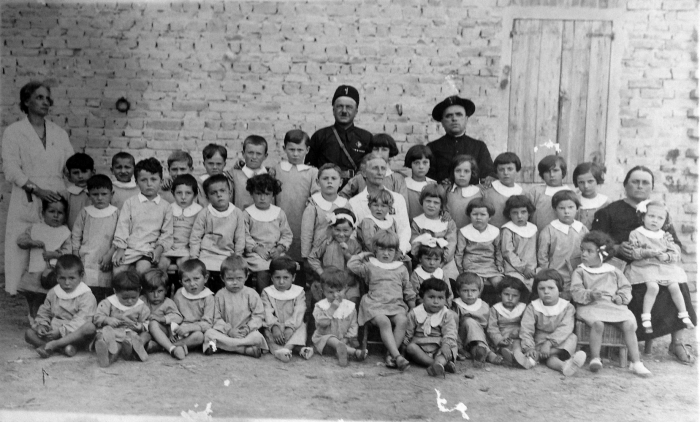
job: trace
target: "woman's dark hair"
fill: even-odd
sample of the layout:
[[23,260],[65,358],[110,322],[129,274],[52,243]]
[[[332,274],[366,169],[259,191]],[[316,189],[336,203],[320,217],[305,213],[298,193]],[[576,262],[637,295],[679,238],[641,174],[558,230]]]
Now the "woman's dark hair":
[[246,189],[251,195],[255,193],[262,193],[271,192],[273,196],[277,195],[281,192],[282,188],[282,183],[278,180],[269,174],[266,173],[257,175],[247,180],[246,185]]
[[378,134],[372,135],[369,146],[369,150],[371,151],[375,148],[381,147],[385,147],[389,149],[389,156],[392,157],[398,155],[398,149],[395,140],[389,135],[385,133]]
[[652,171],[647,167],[642,165],[638,165],[629,170],[625,177],[623,181],[623,186],[626,186],[630,178],[632,173],[636,171],[642,171],[647,173],[651,175],[652,183],[652,191],[654,188],[654,175]]
[[153,157],[149,157],[138,162],[135,167],[134,174],[137,180],[141,171],[145,171],[154,174],[158,174],[162,180],[163,174],[163,168],[161,164],[157,159]]
[[23,113],[28,114],[28,108],[25,104],[31,97],[34,92],[39,88],[44,87],[48,91],[49,95],[48,102],[51,107],[53,105],[53,101],[50,96],[51,94],[51,89],[48,85],[43,82],[37,81],[31,81],[23,86],[20,91],[20,108]]
[[491,202],[483,198],[476,198],[468,203],[466,210],[466,216],[470,216],[471,212],[476,208],[486,208],[489,215],[492,218],[495,214],[495,209]]
[[576,166],[573,172],[573,181],[574,185],[578,184],[577,178],[582,175],[590,173],[596,181],[598,185],[602,185],[604,182],[604,178],[606,170],[606,167],[593,162],[585,162]]
[[[196,179],[192,175],[188,174],[183,174],[176,177],[173,181],[171,188],[171,192],[175,193],[174,192],[177,186],[184,185],[189,186],[193,191],[195,198],[198,194],[198,184]],[[205,183],[212,177],[219,176],[215,175],[207,179],[204,183]],[[228,179],[225,180],[228,182]]]
[[436,278],[432,277],[425,280],[420,284],[419,291],[419,295],[421,299],[428,290],[433,290],[439,292],[444,292],[446,299],[449,294],[448,291],[448,287],[447,283],[443,280]]
[[583,237],[580,244],[587,243],[593,243],[600,250],[603,255],[603,262],[607,261],[611,259],[615,256],[615,252],[614,248],[615,244],[612,238],[607,234],[603,232],[595,230],[590,232]]
[[433,154],[431,149],[426,145],[413,145],[407,152],[405,156],[404,163],[404,167],[411,168],[413,161],[419,160],[423,158],[427,158],[430,162],[432,167],[433,161]]
[[100,188],[108,189],[111,193],[113,190],[113,184],[111,180],[108,176],[101,174],[97,174],[89,178],[86,185],[88,192],[95,189],[102,189]]
[[465,162],[469,162],[471,166],[471,172],[470,185],[477,185],[479,182],[479,171],[478,166],[476,160],[472,156],[468,155],[459,155],[454,157],[450,164],[448,176],[453,185],[455,183],[454,172],[456,168]]
[[521,161],[519,157],[515,153],[511,152],[505,152],[498,155],[494,161],[493,166],[497,170],[499,165],[511,164],[511,163],[515,165],[517,171],[519,172],[521,169]]
[[556,155],[547,155],[539,162],[537,167],[540,177],[543,177],[543,174],[548,172],[559,163],[562,173],[562,178],[566,177],[567,171],[567,166],[566,162],[562,156]]
[[297,262],[287,255],[284,255],[271,260],[269,268],[270,275],[274,274],[275,271],[280,271],[287,270],[291,275],[295,275],[297,271]]
[[506,219],[510,220],[510,213],[513,209],[525,207],[530,215],[532,215],[536,209],[535,205],[532,202],[526,195],[513,195],[507,199],[503,211],[503,215]]

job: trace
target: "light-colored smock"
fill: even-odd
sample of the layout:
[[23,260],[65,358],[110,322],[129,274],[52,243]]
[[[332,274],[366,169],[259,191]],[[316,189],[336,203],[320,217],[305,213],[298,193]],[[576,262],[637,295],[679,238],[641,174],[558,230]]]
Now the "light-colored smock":
[[[649,231],[642,226],[630,232],[629,240],[633,249],[633,261],[626,267],[626,276],[632,284],[638,284],[652,282],[667,286],[670,282],[687,283],[687,274],[678,264],[681,257],[680,248],[675,242],[665,240],[665,232],[660,230],[656,232]],[[668,255],[668,259],[664,257],[651,257],[647,254],[653,251],[660,251]]]
[[183,320],[183,317],[174,301],[167,297],[160,304],[156,305],[148,302],[147,296],[143,295],[139,298],[146,303],[150,311],[149,320],[154,320],[154,317],[161,317],[165,319],[165,328],[169,330],[172,323],[180,324]]
[[581,221],[586,226],[588,230],[591,230],[594,219],[595,212],[611,203],[610,199],[605,195],[599,193],[593,198],[584,198],[578,190],[577,193],[581,206],[577,212],[576,220]]
[[528,269],[534,272],[537,267],[537,228],[534,224],[527,222],[526,226],[518,226],[512,222],[506,222],[501,229],[501,251],[504,263],[504,271],[505,275],[516,277],[522,281],[531,290],[533,283],[533,279],[524,277],[523,272]]
[[58,330],[62,338],[75,331],[88,322],[92,322],[97,306],[96,299],[87,285],[80,283],[72,292],[66,293],[58,284],[49,291],[44,302],[39,308],[32,327],[35,331],[41,326],[49,327],[53,330]]
[[444,250],[442,266],[448,279],[456,279],[459,274],[454,259],[457,243],[457,227],[452,217],[445,221],[441,219],[431,219],[426,216],[422,213],[411,221],[411,243],[417,237],[425,233],[429,234],[435,238],[441,238],[447,240],[447,246]]
[[342,197],[338,196],[332,202],[325,200],[319,191],[310,197],[309,203],[304,210],[302,218],[301,235],[301,256],[307,259],[313,248],[319,245],[324,240],[329,237],[328,230],[329,224],[328,219],[335,209],[348,206],[348,200]]
[[420,195],[423,188],[429,184],[436,184],[435,180],[428,178],[425,181],[421,182],[416,181],[411,178],[406,178],[405,182],[407,190],[407,204],[409,221],[413,221],[413,219],[419,215],[423,214],[423,209],[420,200]]
[[466,226],[471,222],[470,218],[466,213],[468,205],[474,199],[483,197],[482,192],[478,186],[472,185],[460,188],[455,184],[447,193],[447,209],[455,223],[458,230]]
[[180,257],[185,257],[189,256],[189,246],[192,229],[198,214],[203,209],[203,207],[194,201],[191,205],[184,209],[174,202],[170,204],[173,217],[173,244],[169,250],[164,251],[163,255],[171,258]]
[[527,196],[529,197],[536,209],[530,216],[530,222],[536,225],[540,232],[552,221],[557,220],[556,212],[552,205],[552,198],[555,193],[564,190],[572,190],[569,186],[564,185],[559,187],[552,187],[545,185],[538,185],[528,191]]
[[390,214],[386,216],[385,220],[379,220],[371,215],[362,220],[356,230],[357,240],[362,247],[363,251],[375,252],[372,246],[374,237],[381,232],[391,232],[398,236],[396,222]]
[[567,225],[557,220],[553,220],[539,233],[537,251],[538,269],[545,269],[549,268],[557,270],[564,280],[563,289],[559,295],[567,300],[571,298],[570,293],[571,274],[580,262],[581,253],[580,246],[582,238],[588,233],[588,229],[581,223],[576,221],[571,225]]
[[458,231],[455,261],[460,272],[472,272],[482,277],[488,278],[502,275],[503,271],[503,261],[501,253],[500,237],[500,233],[499,229],[489,224],[483,232],[480,232],[470,224]]
[[228,209],[224,211],[218,211],[210,204],[200,211],[193,224],[189,241],[189,257],[200,259],[205,265],[208,271],[220,271],[221,264],[230,255],[243,255],[245,248],[245,240],[246,232],[243,212],[233,205],[229,203]]
[[[52,227],[42,222],[34,224],[28,228],[24,234],[19,236],[17,240],[20,243],[35,241],[40,241],[44,243],[44,248],[31,248],[29,262],[27,267],[22,276],[19,288],[20,291],[43,293],[48,293],[41,285],[41,275],[47,267],[46,261],[43,257],[44,251],[54,252],[58,252],[62,254],[71,254],[70,232],[66,226]],[[55,264],[56,260],[52,259],[50,264]]]
[[272,204],[267,210],[261,210],[252,205],[244,210],[245,232],[245,257],[249,266],[250,271],[268,271],[271,260],[263,258],[253,250],[258,246],[262,246],[266,251],[270,251],[278,245],[283,245],[287,250],[291,244],[293,236],[285,213],[282,209]]
[[85,283],[90,287],[111,288],[112,270],[102,271],[100,267],[99,261],[111,249],[119,215],[118,209],[112,205],[100,210],[91,205],[82,210],[75,222],[72,233],[72,252],[80,257],[85,267]]
[[[605,262],[601,267],[591,268],[582,264],[572,273],[571,290],[573,301],[578,304],[576,316],[590,326],[596,321],[607,322],[617,322],[630,321],[636,325],[635,315],[626,307],[632,298],[632,286],[620,270]],[[603,297],[597,301],[590,296],[593,290],[603,291]],[[619,296],[622,301],[620,305],[613,303],[614,296]]]
[[183,324],[193,324],[197,325],[202,333],[213,327],[213,323],[215,308],[215,301],[213,293],[208,288],[204,288],[200,293],[193,295],[187,292],[184,288],[180,288],[172,298],[183,317]]
[[145,257],[151,258],[155,247],[161,245],[165,251],[171,248],[173,240],[173,231],[172,212],[169,203],[163,200],[158,196],[151,200],[147,199],[144,195],[139,194],[126,200],[120,212],[113,242],[114,246],[125,250],[123,263],[126,265],[134,263]]
[[452,309],[457,314],[458,328],[458,333],[460,341],[464,348],[470,347],[471,343],[481,343],[485,346],[487,346],[486,330],[489,316],[489,307],[487,303],[479,298],[471,305],[464,303],[460,297],[453,301]]
[[432,358],[442,354],[441,347],[446,346],[450,348],[451,352],[451,356],[444,356],[449,361],[455,361],[458,349],[458,337],[457,326],[454,315],[446,306],[435,313],[428,313],[422,303],[411,310],[408,314],[408,320],[404,344],[407,346],[412,343],[416,344],[427,354]]
[[[305,346],[307,337],[306,326],[303,320],[304,315],[306,311],[306,300],[304,290],[301,286],[295,285],[291,285],[289,289],[284,291],[278,291],[274,285],[264,289],[261,296],[265,313],[264,328],[265,337],[269,347],[272,352],[282,348],[286,348],[290,350],[295,346]],[[275,342],[272,336],[272,327],[277,326],[283,333],[286,328],[290,328],[294,331],[292,335],[285,345],[280,345]]]
[[526,308],[526,304],[521,302],[516,305],[513,309],[509,310],[500,302],[490,308],[487,326],[487,333],[492,345],[499,348],[498,344],[507,339],[518,340],[520,329],[522,316]]
[[524,353],[534,349],[539,351],[545,341],[550,341],[552,348],[566,350],[572,357],[576,350],[577,336],[573,333],[575,322],[575,308],[571,303],[559,297],[557,304],[550,306],[545,306],[539,298],[529,304],[522,316],[520,332],[521,346]]
[[313,314],[316,328],[312,336],[312,342],[318,353],[322,353],[328,340],[333,337],[346,344],[353,340],[357,340],[358,331],[357,314],[355,308],[355,304],[349,300],[343,299],[334,312],[331,312],[331,303],[325,298],[315,304]]
[[[215,296],[214,326],[205,333],[205,348],[210,340],[216,341],[217,347],[234,352],[236,347],[257,346],[264,350],[268,349],[267,343],[259,330],[263,325],[265,314],[261,298],[254,289],[245,286],[239,291],[234,293],[225,288],[220,289]],[[245,337],[237,338],[230,337],[228,333],[232,329],[236,331],[244,327],[249,332]]]
[[[403,196],[395,192],[389,190],[394,200],[394,208],[395,214],[391,215],[396,222],[396,227],[399,240],[399,248],[404,254],[410,252],[410,238],[411,234],[406,201]],[[349,200],[349,205],[356,216],[358,223],[372,215],[368,203],[368,191],[365,189]]]
[[505,208],[506,201],[512,196],[517,195],[523,195],[524,189],[517,183],[510,187],[503,185],[500,181],[496,180],[492,182],[491,186],[483,191],[483,198],[489,202],[494,207],[495,213],[488,222],[499,229],[510,220],[509,216],[504,216],[503,212]]
[[93,322],[100,332],[106,325],[106,318],[115,318],[122,322],[129,322],[134,324],[134,328],[119,327],[113,328],[117,342],[121,342],[126,338],[128,330],[139,333],[147,330],[148,323],[148,319],[150,315],[150,310],[147,304],[139,298],[135,304],[131,306],[126,306],[120,303],[116,295],[111,295],[99,303],[93,319]]

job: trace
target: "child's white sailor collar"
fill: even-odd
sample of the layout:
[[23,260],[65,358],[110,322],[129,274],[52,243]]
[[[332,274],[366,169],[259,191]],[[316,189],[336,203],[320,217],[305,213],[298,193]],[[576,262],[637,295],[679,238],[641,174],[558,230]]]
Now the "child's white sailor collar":
[[[343,299],[333,314],[332,317],[336,319],[343,319],[352,314],[355,309],[355,304],[349,300]],[[331,307],[331,303],[325,298],[317,303],[317,306],[321,309],[325,311]]]
[[442,268],[437,268],[433,273],[429,273],[425,270],[419,264],[414,271],[422,280],[427,280],[425,279],[432,278],[443,279],[444,273]]
[[508,197],[515,195],[520,195],[523,191],[522,187],[516,183],[512,187],[508,187],[503,184],[498,180],[492,181],[491,187],[497,192],[503,196]]
[[251,178],[257,175],[263,174],[267,174],[267,170],[263,165],[261,168],[257,169],[251,169],[246,166],[248,165],[243,165],[245,166],[241,169],[244,174],[245,174],[247,178]]
[[191,205],[184,209],[175,203],[171,203],[172,212],[174,217],[179,217],[184,215],[184,217],[190,217],[196,215],[203,207],[199,204],[194,201]]
[[579,194],[579,198],[581,205],[580,209],[596,209],[601,207],[607,202],[608,198],[606,195],[601,194],[597,194],[595,198],[586,198],[580,195]]
[[506,309],[504,305],[500,301],[492,307],[502,316],[507,319],[513,319],[518,318],[522,315],[526,308],[525,304],[521,302],[519,303],[511,310]]
[[205,287],[200,293],[194,295],[189,293],[183,288],[180,289],[181,293],[186,299],[191,300],[195,300],[205,298],[209,296],[213,295],[213,293],[209,288]]
[[139,298],[134,305],[130,306],[126,306],[120,303],[116,295],[115,294],[108,297],[107,298],[111,305],[118,309],[122,311],[129,311],[134,309],[144,304],[144,302]]
[[88,292],[91,292],[90,288],[83,282],[80,282],[72,292],[68,293],[63,290],[60,285],[57,285],[53,288],[56,295],[59,299],[67,300],[76,298],[77,297]]
[[472,185],[460,188],[455,184],[454,184],[451,190],[451,192],[455,192],[457,189],[461,189],[461,193],[462,197],[466,198],[468,197],[475,196],[480,190],[478,186]]
[[415,179],[409,178],[405,179],[405,183],[408,189],[416,192],[420,192],[426,185],[436,183],[435,180],[426,177],[426,180],[421,182],[417,181],[413,180]]
[[199,180],[202,182],[206,181],[210,176],[211,175],[204,173],[206,174],[204,174],[200,176],[199,175]]
[[117,207],[112,205],[108,205],[105,209],[98,209],[92,205],[89,205],[84,208],[88,215],[94,218],[105,218],[110,216],[118,211]]
[[446,307],[444,306],[437,312],[429,315],[425,309],[423,304],[420,304],[413,309],[414,314],[418,323],[422,325],[423,332],[426,336],[431,334],[431,327],[438,327],[443,320],[444,316],[448,311]]
[[116,180],[116,179],[112,181],[113,185],[113,186],[124,189],[132,189],[137,187],[137,185],[133,176],[129,182],[123,182]]
[[483,303],[482,299],[478,297],[474,304],[471,305],[465,304],[461,298],[457,298],[452,302],[456,304],[457,304],[458,307],[466,311],[471,313],[479,311],[482,307]]
[[271,204],[267,210],[260,210],[253,204],[246,208],[246,212],[254,219],[261,222],[269,222],[273,221],[278,218],[281,208]]
[[72,184],[67,188],[67,190],[68,192],[74,195],[78,195],[82,193],[82,192],[86,192],[87,194],[87,188],[85,187],[80,187],[76,185]]
[[[236,207],[231,203],[229,203],[228,209],[224,211],[220,211],[216,210],[210,203],[207,207],[208,211],[215,217],[219,218],[223,218],[227,217],[232,213],[233,213]],[[187,207],[190,208],[192,207]]]
[[502,226],[502,228],[506,228],[518,235],[524,238],[530,238],[537,234],[537,226],[532,223],[528,222],[525,226],[519,226],[510,221]]
[[470,224],[460,229],[460,231],[465,238],[473,242],[491,242],[501,234],[498,228],[489,224],[488,224],[486,228],[482,233],[478,230],[471,224]]
[[413,219],[413,220],[419,228],[432,231],[433,234],[441,232],[447,230],[448,226],[448,223],[438,218],[436,219],[429,219],[425,214],[421,214]]
[[589,267],[584,264],[580,264],[579,267],[583,269],[585,271],[592,274],[601,274],[605,273],[614,272],[616,268],[612,265],[607,263],[603,263],[600,267],[594,267],[596,268]]
[[569,186],[565,185],[560,186],[558,187],[554,187],[546,185],[544,193],[547,196],[552,196],[556,193],[560,191],[567,190],[572,190]]
[[384,263],[380,261],[376,258],[374,257],[370,257],[369,259],[369,263],[380,268],[384,269],[393,270],[403,266],[403,263],[400,261],[395,261],[388,263]]
[[311,196],[312,199],[318,207],[325,211],[331,211],[333,204],[340,208],[341,207],[345,207],[348,201],[347,199],[342,197],[338,195],[335,200],[331,202],[324,199],[320,191]]
[[633,230],[638,232],[648,238],[653,239],[661,239],[663,238],[665,233],[663,230],[659,230],[655,232],[649,230],[642,226],[641,226]]
[[265,293],[276,300],[292,300],[296,298],[303,293],[303,287],[296,285],[291,285],[289,289],[285,291],[280,291],[276,289],[274,285],[264,288]]
[[[148,202],[150,200],[141,193],[138,194],[138,199],[140,203]],[[157,204],[159,204],[161,199],[160,195],[156,195],[156,197],[151,200],[153,202]]]
[[573,228],[576,232],[580,233],[584,226],[580,221],[576,220],[570,225],[565,224],[558,220],[553,220],[550,224],[557,230],[563,233],[568,235],[570,228]]
[[371,219],[380,229],[385,230],[386,230],[392,227],[394,223],[394,220],[392,216],[387,214],[384,221],[379,220],[374,217],[374,216],[370,214],[367,218]]
[[564,299],[559,298],[557,304],[552,306],[548,306],[544,305],[541,299],[537,299],[531,302],[533,307],[536,311],[541,313],[547,316],[556,316],[563,312],[566,309],[570,302]]
[[297,166],[296,167],[299,172],[308,170],[312,168],[311,166],[304,164],[300,164],[294,165],[287,161],[281,161],[280,163],[280,167],[283,171],[288,172],[292,169],[293,166]]

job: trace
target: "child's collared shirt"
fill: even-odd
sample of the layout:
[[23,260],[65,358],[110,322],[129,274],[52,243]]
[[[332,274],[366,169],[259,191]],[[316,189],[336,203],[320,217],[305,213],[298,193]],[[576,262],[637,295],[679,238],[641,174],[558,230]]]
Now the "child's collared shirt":
[[169,328],[172,323],[180,324],[183,320],[183,317],[174,301],[166,296],[161,304],[155,306],[149,302],[146,296],[141,296],[140,298],[148,307],[150,311],[149,320],[154,320],[154,317],[162,317],[165,319],[165,323]]
[[238,292],[234,293],[225,288],[220,289],[215,296],[215,308],[213,329],[227,335],[231,329],[238,329],[246,326],[249,333],[259,330],[263,325],[265,314],[262,300],[254,289],[245,286]]
[[560,297],[556,305],[548,306],[544,305],[540,298],[532,301],[526,308],[522,316],[520,334],[522,349],[526,352],[533,349],[546,341],[550,341],[553,348],[561,348],[564,344],[571,342],[569,337],[573,333],[575,322],[575,309],[573,305]]
[[446,345],[453,350],[453,356],[456,356],[458,344],[458,334],[457,325],[453,314],[448,308],[444,306],[436,313],[428,313],[425,309],[423,303],[413,308],[408,314],[408,321],[404,343],[406,346],[412,342],[419,344],[429,344]]
[[74,332],[87,322],[92,322],[97,306],[96,300],[89,287],[81,282],[73,292],[67,293],[58,285],[57,285],[49,291],[44,302],[39,308],[32,327],[35,331],[41,326],[49,327],[53,330],[57,329],[62,337]]
[[524,278],[523,273],[527,268],[534,272],[537,267],[537,227],[533,224],[529,222],[524,226],[519,226],[510,221],[502,226],[501,231],[501,248],[504,264],[504,274],[514,276],[522,280],[530,289],[532,284],[532,280]]
[[[390,215],[386,215],[385,220],[379,220],[373,216],[369,215],[361,221],[357,228],[356,233],[357,239],[364,251],[373,251],[372,246],[372,239],[380,232],[392,232],[398,236],[398,229],[396,220]],[[410,249],[410,245],[408,246],[400,242],[399,249],[403,251]]]
[[611,203],[610,199],[605,195],[599,193],[593,198],[584,198],[577,189],[577,193],[581,205],[578,211],[577,210],[576,220],[580,221],[585,225],[587,229],[591,230],[594,219],[595,212]]
[[306,207],[303,213],[302,219],[301,240],[301,253],[302,257],[307,258],[311,252],[312,248],[318,246],[327,236],[327,230],[329,226],[328,219],[335,209],[343,207],[347,207],[348,200],[339,196],[332,202],[325,200],[320,191],[310,196],[310,202]]
[[500,181],[496,180],[492,182],[491,186],[483,191],[483,198],[489,201],[494,208],[495,212],[488,223],[498,228],[500,228],[510,220],[503,215],[506,201],[513,195],[523,195],[523,187],[516,183],[511,187],[504,186]]
[[464,318],[471,318],[477,321],[484,330],[487,327],[489,315],[489,305],[479,297],[473,305],[469,305],[462,301],[462,299],[458,297],[453,302],[453,311],[457,314],[460,321]]
[[91,205],[83,209],[76,220],[72,233],[72,252],[80,257],[85,267],[85,282],[88,286],[106,288],[111,287],[112,271],[101,271],[99,260],[111,249],[119,215],[119,211],[116,206],[110,205],[106,208],[100,210]]
[[[358,332],[357,314],[355,308],[355,304],[349,300],[343,299],[337,308],[332,313],[330,312],[331,304],[328,300],[324,298],[315,304],[313,312],[314,321],[316,321],[316,328],[312,336],[312,342],[319,353],[322,353],[328,340],[332,337],[334,337],[346,344],[350,341],[357,338]],[[319,322],[323,323],[328,322],[328,326],[320,327]]]
[[264,259],[254,251],[257,246],[262,246],[265,250],[269,251],[278,245],[282,245],[287,250],[291,244],[293,236],[285,212],[279,207],[272,205],[266,210],[260,210],[255,205],[251,205],[244,211],[245,231],[245,256],[251,271],[265,271],[269,269],[270,259]]
[[139,333],[147,330],[148,320],[150,313],[149,308],[145,302],[139,298],[135,304],[131,306],[126,306],[120,303],[115,293],[100,302],[97,307],[93,321],[95,325],[98,329],[107,325],[105,321],[108,318],[116,318],[121,321],[134,323],[134,328],[116,327],[114,330],[118,341],[124,340],[127,331],[133,331]]
[[479,187],[474,185],[470,185],[465,187],[460,187],[455,184],[449,190],[446,195],[447,209],[455,223],[458,230],[466,226],[471,222],[470,218],[466,213],[467,205],[474,199],[483,197],[483,194]]
[[434,272],[430,273],[423,269],[423,267],[419,264],[410,275],[409,281],[413,288],[417,296],[418,296],[421,284],[426,280],[430,278],[436,278],[444,281],[447,286],[446,302],[449,309],[452,306],[453,294],[449,280],[442,268],[437,268]]
[[487,326],[487,331],[489,338],[494,346],[498,346],[498,344],[507,339],[519,339],[520,327],[522,316],[526,308],[526,304],[521,302],[516,305],[512,310],[509,310],[500,302],[490,308]]
[[[330,237],[322,241],[319,246],[313,248],[308,258],[309,266],[316,272],[320,274],[324,268],[332,266],[342,270],[346,269],[346,259],[340,244]],[[352,256],[360,253],[363,250],[357,240],[353,239],[348,239],[346,243],[347,247],[347,252]]]
[[565,224],[557,220],[553,220],[539,233],[537,249],[537,258],[538,268],[543,269],[551,268],[557,270],[564,280],[563,290],[560,293],[561,298],[570,299],[570,288],[571,274],[580,262],[581,253],[580,246],[582,238],[588,233],[588,229],[579,221],[575,221],[570,225]]
[[551,222],[557,219],[556,212],[552,204],[552,198],[555,193],[565,190],[571,190],[570,186],[564,185],[557,187],[553,187],[546,185],[538,185],[533,188],[526,194],[530,199],[535,207],[535,211],[530,216],[530,221],[536,225],[539,231],[541,231]]
[[165,250],[169,250],[173,242],[173,217],[169,202],[162,200],[159,195],[150,200],[140,193],[126,200],[119,216],[113,243],[118,248],[125,249],[124,264],[130,264],[136,262],[144,256],[151,256],[156,246],[160,245]]
[[210,204],[198,214],[193,224],[189,240],[189,257],[200,259],[205,265],[208,271],[219,271],[221,264],[229,255],[243,255],[245,247],[245,221],[242,212],[230,202],[228,209],[224,211],[218,211]]
[[205,287],[199,294],[193,295],[187,292],[184,288],[180,288],[172,298],[183,317],[182,324],[196,324],[202,333],[213,327],[213,323],[215,308],[215,299],[212,291]]
[[81,187],[71,184],[65,191],[61,192],[61,196],[68,202],[68,208],[66,216],[66,223],[69,229],[72,230],[75,222],[83,208],[91,204],[86,187]]
[[234,194],[233,199],[233,203],[241,210],[245,209],[253,204],[253,199],[251,194],[246,189],[247,180],[257,175],[268,173],[266,168],[262,166],[258,169],[253,170],[245,166],[240,169],[233,169],[230,173],[231,180],[233,185]]
[[163,253],[164,256],[173,257],[180,257],[189,256],[189,245],[192,229],[198,214],[202,210],[202,206],[194,201],[191,205],[184,209],[174,202],[170,204],[171,210],[173,217],[173,244],[171,248]]
[[455,255],[455,262],[460,272],[473,272],[482,277],[492,277],[501,275],[503,270],[503,261],[501,253],[500,240],[500,233],[499,229],[489,224],[483,232],[478,231],[473,225],[469,224],[458,231],[456,252]]
[[121,210],[123,205],[126,200],[141,193],[140,190],[133,177],[130,181],[126,183],[116,180],[112,180],[114,193],[112,197],[111,204]]

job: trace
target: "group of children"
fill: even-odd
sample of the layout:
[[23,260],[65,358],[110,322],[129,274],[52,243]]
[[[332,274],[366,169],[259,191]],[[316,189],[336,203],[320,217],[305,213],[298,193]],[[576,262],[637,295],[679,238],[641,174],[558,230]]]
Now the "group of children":
[[[350,358],[362,360],[368,355],[357,340],[359,326],[375,325],[386,348],[385,365],[405,370],[410,361],[427,367],[432,377],[456,371],[455,361],[470,356],[477,365],[507,363],[531,369],[539,360],[569,376],[585,363],[586,353],[576,352],[575,317],[591,326],[591,371],[599,371],[603,323],[614,323],[623,331],[635,375],[649,375],[637,353],[635,318],[625,306],[631,299],[631,285],[623,273],[607,262],[614,256],[612,240],[602,232],[589,232],[594,213],[610,201],[596,189],[603,182],[604,168],[594,163],[579,164],[573,174],[578,193],[562,183],[568,169],[561,156],[547,156],[537,165],[544,184],[527,191],[515,182],[522,163],[515,153],[501,153],[494,162],[498,180],[480,186],[477,164],[471,156],[455,156],[450,167],[450,185],[442,186],[426,177],[433,154],[427,146],[415,145],[406,153],[405,166],[411,169],[410,179],[388,169],[383,189],[368,195],[370,215],[359,222],[346,197],[362,191],[367,184],[361,174],[348,181],[343,189],[340,168],[330,163],[318,169],[303,164],[309,137],[296,129],[283,138],[287,161],[266,169],[267,143],[263,137],[249,136],[243,143],[244,164],[226,172],[227,149],[212,143],[203,149],[204,176],[194,178],[192,156],[176,150],[168,159],[169,179],[155,157],[139,161],[123,151],[112,157],[113,179],[95,173],[93,159],[78,152],[66,162],[70,186],[59,201],[43,203],[43,219],[17,240],[19,246],[30,250],[30,262],[21,282],[29,301],[31,326],[25,337],[43,358],[59,350],[70,357],[83,342],[96,351],[101,367],[121,356],[146,360],[149,353],[163,349],[179,360],[199,346],[207,356],[220,349],[259,358],[265,350],[287,363],[294,352],[307,360],[316,353],[334,353],[344,367]],[[651,330],[648,317],[659,283],[669,286],[673,297],[685,273],[671,263],[679,261],[678,249],[662,232],[669,215],[663,204],[654,201],[639,211],[644,225],[631,234],[636,255],[629,271],[648,285],[643,318],[645,329]],[[410,245],[405,244],[394,217],[396,197],[391,190],[405,199],[411,223]],[[387,161],[399,152],[392,137],[382,134],[372,137],[372,154]],[[497,290],[501,301],[491,306],[480,298],[485,285]],[[681,320],[692,327],[681,298],[677,304]],[[306,328],[311,319],[315,327],[309,344]],[[167,271],[179,274],[174,284]]]

